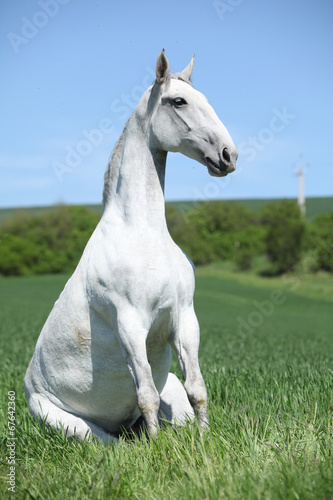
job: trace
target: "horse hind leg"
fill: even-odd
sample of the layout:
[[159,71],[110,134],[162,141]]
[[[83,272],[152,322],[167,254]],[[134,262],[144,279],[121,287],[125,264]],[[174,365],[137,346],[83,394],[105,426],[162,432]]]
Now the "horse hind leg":
[[189,401],[185,390],[182,384],[175,374],[169,373],[166,383],[160,395],[160,405],[159,416],[162,420],[166,420],[173,425],[184,425],[188,422],[193,422],[195,419],[195,415],[192,407]]
[[81,441],[99,440],[108,445],[112,443],[112,442],[117,443],[118,439],[99,426],[88,420],[74,415],[58,407],[44,397],[37,394],[32,394],[29,399],[29,410],[33,417],[44,421],[49,425],[65,433],[68,438],[75,438]]

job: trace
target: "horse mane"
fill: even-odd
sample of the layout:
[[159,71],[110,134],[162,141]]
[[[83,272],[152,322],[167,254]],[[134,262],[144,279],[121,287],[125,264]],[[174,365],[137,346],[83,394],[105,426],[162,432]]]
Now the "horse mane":
[[117,160],[119,152],[121,153],[122,149],[121,147],[124,141],[125,133],[126,133],[129,120],[128,120],[123,130],[123,131],[115,145],[111,153],[110,159],[106,170],[104,176],[103,200],[103,209],[104,209],[108,200],[110,183],[111,183],[112,173],[112,167]]
[[[110,158],[104,177],[103,200],[103,209],[104,209],[108,200],[109,193],[109,189],[112,176],[112,167],[117,160],[118,154],[124,141],[124,138],[130,118],[129,118],[125,126],[123,131],[113,149]],[[193,87],[193,84],[190,79],[186,77],[183,73],[168,73],[166,81],[166,85],[172,79],[183,81]],[[160,84],[155,80],[152,86],[153,89]]]
[[192,81],[188,78],[182,73],[169,73],[168,78],[172,79],[176,79],[184,82],[188,84],[192,87],[193,87],[193,85]]

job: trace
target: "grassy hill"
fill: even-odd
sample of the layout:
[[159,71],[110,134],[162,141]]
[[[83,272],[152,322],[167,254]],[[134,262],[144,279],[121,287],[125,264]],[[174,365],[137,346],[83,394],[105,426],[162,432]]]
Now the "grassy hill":
[[[315,216],[321,213],[333,212],[333,197],[315,197],[306,199],[306,215],[308,221],[312,221]],[[37,207],[15,208],[6,208],[0,209],[0,225],[9,218],[21,212],[30,215],[39,215],[52,209],[54,207]],[[251,210],[259,212],[269,203],[275,200],[272,199],[239,199],[235,200],[225,200],[228,201],[232,201],[243,205]],[[198,205],[199,201],[190,201],[176,201],[168,202],[166,203],[176,206],[181,211],[185,213],[193,209]],[[98,213],[102,213],[102,206],[98,204],[94,205],[87,205],[91,210]]]
[[[306,215],[309,222],[313,220],[314,217],[321,213],[327,213],[333,211],[333,197],[315,197],[311,198],[306,198]],[[257,212],[261,212],[264,207],[268,204],[277,200],[271,199],[238,199],[234,200],[225,200],[230,201],[244,205],[245,207],[249,209]],[[186,212],[193,209],[200,202],[196,201],[179,201],[175,202],[168,202],[174,205],[182,211]]]

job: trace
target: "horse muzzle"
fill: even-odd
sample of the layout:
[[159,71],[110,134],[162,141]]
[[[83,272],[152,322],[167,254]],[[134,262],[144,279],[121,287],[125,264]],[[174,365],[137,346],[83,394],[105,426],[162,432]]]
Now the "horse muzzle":
[[221,177],[225,176],[234,171],[236,167],[236,163],[238,156],[238,152],[235,147],[231,153],[226,146],[218,156],[218,160],[216,161],[209,157],[205,158],[209,174],[213,176]]

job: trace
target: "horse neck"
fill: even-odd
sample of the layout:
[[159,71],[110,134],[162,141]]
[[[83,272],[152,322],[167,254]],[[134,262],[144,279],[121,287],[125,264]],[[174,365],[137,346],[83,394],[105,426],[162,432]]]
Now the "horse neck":
[[144,227],[148,226],[163,230],[166,228],[165,213],[164,186],[166,159],[166,153],[150,147],[147,126],[135,111],[129,120],[113,152],[105,178],[104,193],[104,206],[103,217],[108,219],[119,216],[124,223],[140,225]]

